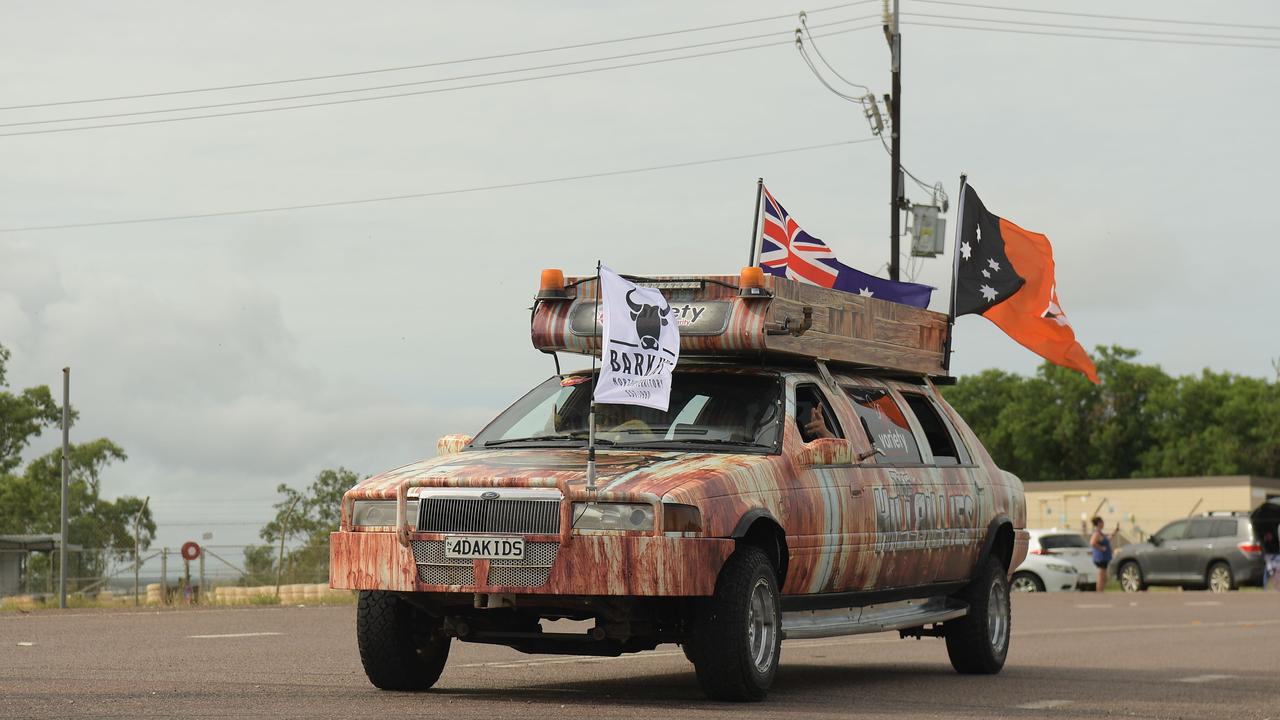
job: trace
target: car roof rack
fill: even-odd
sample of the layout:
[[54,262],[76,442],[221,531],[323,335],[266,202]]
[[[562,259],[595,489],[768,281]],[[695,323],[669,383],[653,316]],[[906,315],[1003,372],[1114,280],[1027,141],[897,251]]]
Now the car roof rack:
[[[894,376],[910,379],[931,378],[937,385],[954,382],[944,365],[948,318],[945,314],[769,275],[703,275],[623,276],[639,285],[659,289],[670,304],[681,333],[681,357],[714,359],[740,363],[792,365],[825,361],[833,371]],[[542,287],[532,308],[531,341],[540,351],[599,355],[602,330],[597,308],[598,282],[595,276],[560,277],[559,287]]]

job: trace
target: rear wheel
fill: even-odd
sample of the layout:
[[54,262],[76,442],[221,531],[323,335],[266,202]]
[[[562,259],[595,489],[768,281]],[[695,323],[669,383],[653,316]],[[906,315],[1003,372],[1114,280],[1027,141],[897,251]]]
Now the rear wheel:
[[969,605],[969,613],[960,619],[946,622],[943,627],[949,657],[955,671],[966,674],[997,674],[1003,667],[1009,648],[1011,621],[1008,584],[1004,567],[995,557],[989,557],[959,597]]
[[1236,588],[1235,583],[1234,576],[1230,567],[1227,563],[1219,561],[1214,563],[1210,566],[1206,576],[1208,589],[1213,592],[1227,592]]
[[737,550],[726,563],[717,580],[716,589],[696,627],[693,640],[685,653],[694,664],[698,680],[705,693],[712,699],[732,701],[758,701],[764,698],[776,675],[781,643],[781,617],[779,592],[775,570],[766,554],[757,547],[745,546]]
[[1118,571],[1118,581],[1123,591],[1128,592],[1139,592],[1147,588],[1141,569],[1136,561],[1126,561],[1120,567]]
[[449,655],[450,638],[442,633],[442,621],[432,617],[414,607],[395,594],[381,591],[361,591],[358,600],[356,627],[359,652],[366,675],[372,684],[383,690],[425,690],[433,686],[440,676]]
[[1023,571],[1015,573],[1010,584],[1010,590],[1013,592],[1045,592],[1045,587],[1043,581],[1037,576],[1031,572]]

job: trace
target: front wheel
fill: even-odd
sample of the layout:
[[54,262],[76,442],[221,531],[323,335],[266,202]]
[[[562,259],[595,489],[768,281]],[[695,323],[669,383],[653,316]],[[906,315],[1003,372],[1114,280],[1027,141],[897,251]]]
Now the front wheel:
[[1015,573],[1010,584],[1011,591],[1016,592],[1045,592],[1045,587],[1040,578],[1030,572],[1024,571]]
[[370,683],[383,690],[426,690],[433,686],[440,677],[449,653],[451,639],[442,632],[442,622],[417,609],[393,593],[381,591],[360,591],[356,619],[357,640],[362,664]]
[[1144,580],[1142,572],[1137,562],[1133,561],[1127,561],[1120,566],[1118,573],[1119,584],[1124,592],[1138,592],[1146,589],[1147,586]]
[[687,655],[693,661],[699,683],[709,698],[737,702],[763,700],[775,677],[780,653],[782,631],[779,589],[775,570],[765,553],[757,547],[743,546],[731,556],[719,574],[715,592],[698,623]]
[[1209,569],[1207,575],[1207,587],[1213,592],[1218,593],[1227,592],[1235,589],[1235,581],[1231,568],[1227,563],[1219,561],[1213,564]]
[[969,605],[969,613],[960,619],[946,622],[943,627],[949,659],[956,671],[965,674],[996,674],[1003,668],[1009,648],[1011,623],[1009,588],[1004,566],[994,557],[989,557],[959,597]]

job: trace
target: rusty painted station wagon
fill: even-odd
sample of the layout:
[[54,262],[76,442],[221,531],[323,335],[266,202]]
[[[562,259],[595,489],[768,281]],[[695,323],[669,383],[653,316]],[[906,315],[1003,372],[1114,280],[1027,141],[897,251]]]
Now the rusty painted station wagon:
[[[1021,481],[1000,469],[934,385],[945,381],[946,315],[743,271],[741,276],[661,277],[639,281],[662,290],[681,328],[681,352],[667,412],[626,405],[597,406],[597,488],[586,487],[586,448],[592,372],[558,372],[529,392],[475,435],[442,437],[436,457],[371,477],[345,493],[340,530],[331,539],[331,586],[360,590],[356,635],[366,675],[380,689],[429,689],[441,675],[453,640],[507,645],[523,652],[615,655],[681,644],[706,694],[719,700],[763,699],[776,674],[781,641],[883,631],[944,638],[951,664],[962,673],[996,673],[1003,667],[1010,639],[1008,576],[1026,554],[1025,507]],[[569,279],[547,272],[532,315],[532,343],[542,352],[599,353],[595,277]],[[556,630],[555,620],[572,620],[573,632]]]

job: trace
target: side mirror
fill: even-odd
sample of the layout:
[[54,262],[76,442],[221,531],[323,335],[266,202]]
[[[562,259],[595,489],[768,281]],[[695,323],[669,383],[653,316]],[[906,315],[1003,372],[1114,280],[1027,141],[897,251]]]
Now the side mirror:
[[437,456],[445,456],[459,453],[464,447],[472,442],[473,436],[462,434],[452,434],[441,437],[437,442]]
[[1153,535],[1147,540],[1154,546],[1158,546],[1162,543],[1162,539],[1157,535]]
[[795,463],[801,467],[853,465],[855,455],[851,441],[838,438],[818,438],[811,442],[803,445],[801,450],[795,455]]

